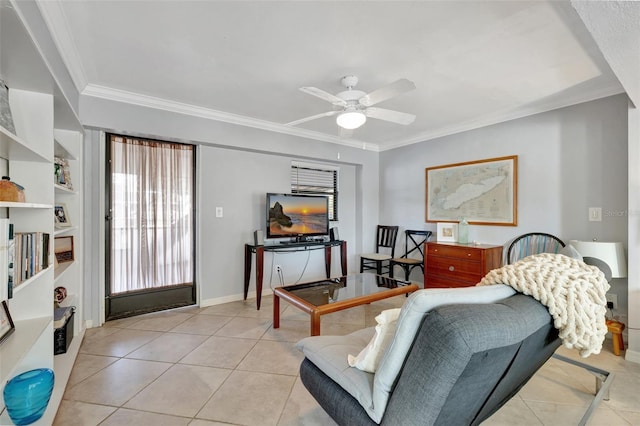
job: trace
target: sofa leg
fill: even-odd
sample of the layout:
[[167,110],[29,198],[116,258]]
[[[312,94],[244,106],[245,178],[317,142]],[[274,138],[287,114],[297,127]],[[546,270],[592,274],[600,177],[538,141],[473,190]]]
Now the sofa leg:
[[585,369],[590,373],[595,376],[596,382],[596,389],[595,395],[590,404],[587,410],[579,423],[579,426],[585,426],[593,413],[593,412],[601,400],[609,400],[609,389],[615,377],[614,373],[606,371],[572,359],[556,354],[551,357],[566,362]]

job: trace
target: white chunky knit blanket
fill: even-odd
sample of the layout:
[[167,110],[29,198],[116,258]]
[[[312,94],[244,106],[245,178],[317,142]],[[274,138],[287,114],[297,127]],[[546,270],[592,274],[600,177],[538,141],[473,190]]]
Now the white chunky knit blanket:
[[547,307],[565,347],[577,349],[583,358],[600,352],[607,329],[605,322],[606,304],[606,293],[610,287],[603,274],[597,267],[588,265],[581,261],[558,254],[545,253],[530,256],[512,264],[490,271],[478,285],[505,284],[526,295],[530,295]]

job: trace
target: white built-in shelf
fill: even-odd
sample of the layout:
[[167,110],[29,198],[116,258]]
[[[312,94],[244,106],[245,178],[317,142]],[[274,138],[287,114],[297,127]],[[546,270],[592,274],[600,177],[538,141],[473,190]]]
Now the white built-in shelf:
[[75,226],[70,226],[72,227],[55,228],[54,232],[54,236],[64,235],[65,234],[70,233],[75,230],[79,228]]
[[53,424],[57,411],[62,399],[65,389],[82,342],[85,330],[83,329],[78,335],[74,336],[66,353],[54,356],[54,369],[56,378],[53,392],[46,411],[41,419],[39,419],[38,424],[47,425]]
[[[77,305],[77,295],[74,293],[68,293],[66,298],[58,305],[61,307],[76,307]],[[78,330],[74,330],[74,334],[78,332]]]
[[68,262],[59,263],[57,267],[55,267],[54,272],[54,283],[60,278],[61,278],[68,269],[68,268],[75,262],[72,261]]
[[51,160],[43,156],[39,153],[31,149],[23,140],[6,129],[2,126],[0,126],[0,157],[10,160],[42,162],[50,162]]
[[74,189],[69,189],[68,187],[56,184],[54,184],[56,195],[63,194],[77,194],[77,191],[72,190]]
[[0,201],[0,207],[13,208],[39,209],[51,209],[54,207],[50,204],[30,203],[16,202]]
[[50,266],[36,274],[24,281],[23,281],[17,286],[13,288],[13,294],[15,298],[16,294],[38,281],[39,277],[49,271],[52,267],[52,265],[50,265]]
[[12,373],[13,367],[19,364],[25,357],[42,334],[46,330],[52,326],[53,322],[53,315],[42,317],[15,321],[15,331],[2,344],[2,356],[0,360],[2,375],[7,375],[7,377],[0,377],[0,382],[4,383],[9,379],[8,375]]
[[70,153],[61,143],[54,139],[54,155],[57,157],[63,158],[65,159],[76,160],[77,158],[74,154]]

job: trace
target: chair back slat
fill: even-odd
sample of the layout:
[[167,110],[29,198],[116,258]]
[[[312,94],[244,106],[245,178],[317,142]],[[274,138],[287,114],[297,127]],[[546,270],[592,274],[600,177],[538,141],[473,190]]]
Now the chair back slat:
[[397,236],[399,226],[390,226],[378,225],[377,230],[377,239],[376,252],[378,252],[379,248],[383,247],[392,249],[392,253],[394,252]]
[[507,260],[509,264],[513,263],[530,255],[544,253],[557,253],[565,246],[564,242],[557,237],[553,235],[545,233],[534,233],[524,234],[516,238],[510,245],[507,254]]
[[418,254],[420,259],[424,262],[424,243],[431,237],[432,233],[431,231],[417,230],[405,230],[405,252],[402,258],[409,258],[411,254]]

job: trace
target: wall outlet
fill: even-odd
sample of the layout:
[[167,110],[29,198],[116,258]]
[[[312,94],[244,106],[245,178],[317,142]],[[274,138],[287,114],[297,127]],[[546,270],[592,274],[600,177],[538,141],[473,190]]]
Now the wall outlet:
[[281,265],[275,265],[275,268],[277,273],[281,273],[282,271]]
[[617,294],[606,293],[606,298],[607,302],[611,302],[613,305],[613,309],[617,309],[618,307],[618,299]]

